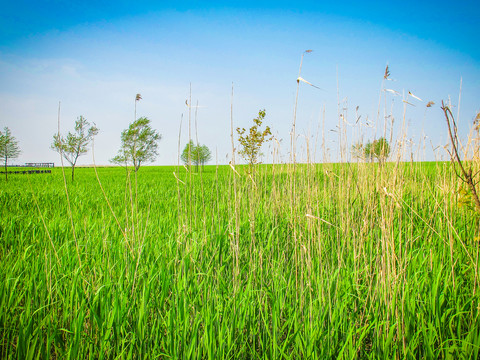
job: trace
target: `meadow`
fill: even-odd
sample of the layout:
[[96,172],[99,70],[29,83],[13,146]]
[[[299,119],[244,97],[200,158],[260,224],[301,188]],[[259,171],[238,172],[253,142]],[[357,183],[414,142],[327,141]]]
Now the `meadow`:
[[274,359],[381,358],[385,359],[450,358],[478,358],[480,353],[479,238],[478,217],[458,191],[460,183],[449,162],[389,162],[383,165],[376,163],[309,164],[281,164],[259,165],[254,176],[248,175],[246,166],[206,166],[198,171],[181,167],[142,167],[136,175],[120,167],[77,169],[75,183],[70,182],[70,169],[55,168],[51,174],[14,175],[0,185],[0,357],[24,359],[45,358],[77,358]]

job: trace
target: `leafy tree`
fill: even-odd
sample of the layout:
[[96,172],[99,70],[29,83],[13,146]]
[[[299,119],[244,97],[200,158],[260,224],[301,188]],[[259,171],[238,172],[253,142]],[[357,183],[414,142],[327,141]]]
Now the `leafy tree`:
[[129,125],[129,128],[124,130],[121,134],[121,147],[117,155],[110,161],[112,162],[126,167],[130,164],[134,166],[135,171],[136,173],[142,164],[142,163],[154,161],[158,153],[158,143],[161,139],[161,135],[155,130],[151,128],[149,119],[145,117],[141,117]]
[[18,146],[17,140],[12,136],[9,128],[5,126],[4,132],[0,131],[0,157],[4,160],[5,172],[5,178],[6,182],[8,181],[7,164],[9,159],[14,159],[19,156],[21,152]]
[[189,165],[189,164],[193,163],[195,156],[196,146],[195,146],[193,141],[191,140],[186,144],[181,156],[181,159],[185,165]]
[[89,144],[93,137],[98,134],[98,128],[95,126],[90,126],[90,124],[83,116],[79,116],[75,123],[74,133],[69,132],[65,138],[58,133],[53,136],[54,140],[51,146],[51,149],[58,152],[64,158],[69,162],[72,168],[72,183],[74,180],[74,174],[76,163],[79,157],[87,153]]
[[254,165],[259,162],[258,158],[262,155],[260,151],[262,146],[264,142],[269,142],[272,138],[270,129],[267,125],[264,131],[259,130],[266,114],[265,110],[260,110],[257,118],[253,119],[254,125],[249,129],[249,133],[245,135],[247,129],[243,128],[238,128],[236,129],[239,136],[238,140],[243,148],[238,152],[248,163],[252,173],[254,169]]
[[360,160],[365,159],[365,147],[362,142],[358,142],[354,144],[353,143],[351,150],[352,156],[357,159]]
[[365,159],[369,161],[376,159],[381,163],[385,162],[390,154],[390,146],[387,140],[383,137],[368,143],[364,145],[359,142],[353,145],[352,146],[352,156],[358,159]]
[[203,145],[198,147],[198,156],[199,164],[203,167],[205,164],[206,163],[211,160],[212,157],[210,149],[205,145]]
[[373,157],[373,146],[372,142],[368,141],[364,148],[364,156],[368,161],[372,161]]
[[202,165],[202,167],[209,161],[211,160],[211,153],[206,145],[199,146],[201,145],[195,145],[191,139],[188,144],[186,144],[181,156],[181,158],[185,165],[194,164],[198,170],[199,165]]
[[373,142],[373,154],[376,159],[381,163],[385,162],[388,157],[390,154],[390,146],[388,142],[385,138],[381,137]]

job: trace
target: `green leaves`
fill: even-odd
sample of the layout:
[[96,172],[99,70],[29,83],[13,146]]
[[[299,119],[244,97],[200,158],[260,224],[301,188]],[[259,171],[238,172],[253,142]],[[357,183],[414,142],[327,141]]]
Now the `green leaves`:
[[353,157],[358,159],[362,159],[371,161],[374,159],[376,159],[381,163],[385,161],[389,156],[391,150],[388,141],[382,137],[372,142],[368,141],[365,145],[363,143],[359,142],[352,145],[351,152]]
[[5,172],[5,177],[6,181],[8,180],[7,167],[8,160],[16,158],[20,155],[21,152],[18,146],[17,140],[11,134],[11,132],[8,127],[4,127],[4,132],[0,131],[0,157],[4,160]]
[[259,130],[263,122],[264,118],[266,114],[265,110],[260,110],[257,118],[253,119],[254,125],[249,129],[249,133],[245,136],[246,128],[237,128],[237,132],[239,136],[238,140],[242,147],[239,153],[249,164],[252,172],[253,170],[253,166],[259,162],[257,158],[262,155],[260,151],[262,146],[264,142],[268,142],[273,138],[269,135],[272,135],[269,127],[267,125],[263,132]]
[[13,137],[9,128],[5,126],[4,132],[0,131],[0,157],[5,159],[10,158],[15,158],[19,156],[21,152],[18,146],[18,141]]
[[54,141],[52,144],[51,148],[61,154],[71,165],[75,165],[78,157],[86,153],[88,145],[95,135],[97,135],[99,130],[94,126],[89,127],[89,123],[83,116],[79,116],[75,122],[74,133],[69,132],[65,138],[59,134],[54,134]]
[[158,154],[158,143],[161,139],[161,135],[155,130],[151,128],[149,119],[145,117],[141,117],[129,125],[129,128],[124,130],[121,134],[121,140],[122,144],[118,154],[110,161],[114,163],[126,166],[130,164],[134,166],[136,173],[143,162],[153,162]]
[[58,133],[53,136],[54,140],[51,146],[52,150],[56,151],[72,165],[72,182],[74,179],[74,170],[78,157],[87,153],[89,144],[93,137],[98,134],[99,129],[95,126],[89,127],[90,123],[82,116],[79,116],[75,122],[74,133],[69,132],[65,138]]
[[[27,358],[32,354],[41,358],[118,358],[307,359],[478,358],[480,339],[477,247],[478,220],[459,208],[453,186],[455,178],[451,168],[440,163],[406,164],[385,164],[385,173],[398,176],[398,186],[388,191],[402,196],[403,209],[375,194],[383,183],[376,166],[337,164],[298,164],[295,174],[289,172],[289,164],[255,166],[257,189],[252,189],[250,176],[234,177],[228,165],[191,178],[183,167],[177,171],[189,186],[177,187],[172,167],[147,167],[138,179],[137,200],[130,201],[120,167],[98,168],[110,205],[103,196],[92,169],[80,169],[70,193],[73,223],[66,216],[68,205],[59,168],[49,177],[30,177],[30,187],[21,179],[0,190],[0,298],[1,358]],[[286,189],[292,176],[297,176],[297,206],[291,209],[292,195]],[[342,228],[335,228],[306,214],[329,220],[335,219]],[[75,230],[82,263],[80,267],[72,235]],[[352,171],[362,186],[352,192]],[[32,195],[39,204],[36,210]],[[48,220],[43,226],[40,216]]]
[[206,145],[195,145],[191,139],[186,145],[182,153],[181,158],[185,165],[194,164],[198,168],[199,165],[204,165],[211,160],[211,152]]

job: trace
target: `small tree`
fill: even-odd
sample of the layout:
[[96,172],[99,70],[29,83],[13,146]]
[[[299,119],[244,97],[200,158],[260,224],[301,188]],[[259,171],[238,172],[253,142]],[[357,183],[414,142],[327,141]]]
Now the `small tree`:
[[0,157],[4,160],[5,172],[5,177],[6,183],[8,180],[7,164],[9,159],[14,159],[19,156],[21,152],[18,146],[17,140],[12,136],[9,128],[5,126],[4,132],[0,131]]
[[373,141],[374,142],[369,141],[364,145],[360,142],[356,143],[352,145],[352,156],[358,159],[366,159],[367,161],[371,161],[376,158],[381,164],[387,159],[390,154],[390,146],[384,137],[378,139]]
[[158,142],[161,138],[161,135],[155,130],[151,128],[149,119],[145,117],[141,117],[129,125],[129,128],[124,130],[121,134],[121,147],[117,155],[110,161],[117,164],[127,166],[131,163],[134,167],[136,173],[142,164],[142,163],[154,161],[157,155]]
[[79,116],[75,123],[74,133],[69,132],[66,138],[63,137],[58,133],[53,136],[54,140],[51,146],[51,149],[58,152],[64,158],[69,162],[72,168],[72,183],[74,180],[74,174],[76,163],[79,157],[87,153],[89,144],[94,136],[98,134],[98,128],[95,126],[88,127],[91,125],[83,116]]
[[212,158],[210,149],[205,145],[203,145],[198,147],[198,159],[201,166],[202,164],[202,169],[204,165],[212,159],[210,158]]
[[196,147],[194,144],[195,143],[191,140],[186,144],[181,156],[181,159],[185,165],[190,165],[194,163]]
[[364,148],[364,156],[367,161],[372,161],[374,157],[373,146],[372,142],[368,141]]
[[362,142],[358,142],[354,144],[353,144],[351,149],[352,157],[356,159],[361,160],[365,159],[365,147]]
[[202,165],[202,168],[211,158],[211,153],[206,145],[199,146],[201,145],[195,145],[191,139],[188,144],[186,144],[181,156],[182,161],[185,165],[194,164],[198,170],[199,165]]
[[267,125],[263,132],[259,130],[266,114],[265,110],[260,110],[257,118],[253,119],[254,125],[250,129],[248,135],[243,135],[247,132],[245,128],[238,128],[236,129],[239,136],[238,140],[243,148],[238,152],[248,163],[252,174],[254,170],[254,165],[259,162],[258,158],[262,155],[260,151],[262,146],[264,142],[269,142],[272,138],[270,129]]
[[385,138],[382,137],[374,141],[372,145],[373,157],[377,158],[380,164],[384,163],[390,154],[390,146],[388,142]]

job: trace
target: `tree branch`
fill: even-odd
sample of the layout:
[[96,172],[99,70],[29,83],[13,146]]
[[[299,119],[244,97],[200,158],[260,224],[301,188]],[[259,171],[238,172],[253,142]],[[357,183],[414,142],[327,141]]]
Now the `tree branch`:
[[[453,165],[456,174],[458,178],[467,183],[471,191],[477,213],[480,213],[480,200],[477,193],[476,188],[477,183],[473,181],[474,176],[472,174],[473,172],[470,166],[467,171],[461,161],[460,156],[458,152],[458,136],[456,123],[452,113],[449,107],[444,105],[444,103],[442,100],[442,109],[444,113],[447,123],[449,135],[452,144],[453,154],[447,149],[450,155]],[[460,169],[463,176],[459,174],[456,168],[456,163]],[[453,126],[453,133],[452,130],[452,124]]]

